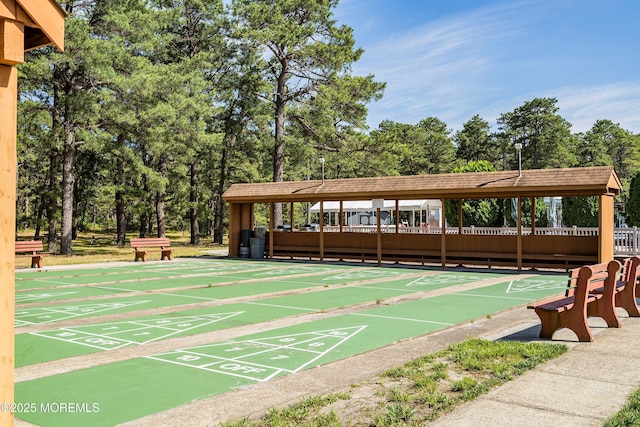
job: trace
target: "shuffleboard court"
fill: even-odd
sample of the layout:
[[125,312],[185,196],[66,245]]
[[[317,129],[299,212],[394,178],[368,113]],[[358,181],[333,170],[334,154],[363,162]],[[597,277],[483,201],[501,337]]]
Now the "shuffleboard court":
[[[244,285],[240,284],[226,287],[196,289],[163,293],[145,294],[144,298],[124,296],[110,299],[102,299],[98,302],[80,302],[69,305],[48,305],[44,307],[17,308],[15,318],[17,327],[48,323],[65,320],[107,314],[112,314],[205,301],[212,301],[253,295],[257,293],[266,294],[278,291],[291,290],[309,287],[342,284],[360,280],[384,278],[387,274],[392,273],[391,278],[398,277],[399,270],[390,271],[373,269],[373,273],[364,269],[361,274],[335,274],[300,277],[293,281],[273,281],[261,283],[258,289],[254,283]],[[415,277],[359,285],[367,288],[400,290],[409,293],[478,281],[489,280],[500,276],[500,274],[485,273],[480,275],[473,273],[461,272],[455,273],[447,272],[436,274],[429,272]],[[64,299],[80,297],[92,293],[100,288],[78,288],[73,293],[60,291],[57,295]],[[47,292],[42,294],[24,294],[31,296],[24,302],[32,302],[57,298],[54,292]],[[409,273],[417,273],[410,269]]]
[[15,299],[17,307],[22,304],[44,303],[50,301],[56,301],[77,299],[120,294],[129,292],[130,291],[122,290],[106,289],[95,287],[73,287],[75,288],[59,289],[51,289],[38,291],[34,290],[26,292],[16,292]]
[[[56,278],[101,276],[145,271],[149,273],[167,271],[189,271],[202,272],[229,271],[247,269],[280,267],[284,264],[280,262],[228,259],[178,259],[170,261],[152,262],[133,262],[118,264],[107,264],[98,267],[92,266],[72,266],[60,268],[28,269],[22,269],[16,270],[16,282],[22,282],[37,279],[51,279]],[[337,268],[346,268],[346,266],[337,265]]]
[[[110,350],[128,345],[137,345],[168,338],[188,335],[261,322],[298,314],[349,306],[424,291],[413,284],[419,281],[424,285],[430,283],[433,289],[457,285],[483,277],[468,273],[442,273],[445,277],[449,276],[451,281],[443,280],[442,275],[429,275],[385,282],[388,286],[378,287],[359,286],[333,289],[321,289],[315,292],[269,298],[244,303],[181,311],[160,315],[135,318],[130,320],[56,329],[26,334],[16,335],[16,362],[17,367],[105,350]],[[103,313],[108,310],[119,311],[133,310],[151,302],[150,300],[132,300],[127,303],[121,302],[114,306],[107,304],[36,309],[31,310],[45,310],[41,316],[47,320],[53,316],[68,317]],[[174,319],[182,319],[169,332],[161,326],[165,324],[175,325]],[[224,317],[220,311],[238,313],[232,318]],[[155,295],[156,299],[162,296],[170,300],[171,295]],[[209,321],[209,316],[218,316],[215,321]],[[131,331],[132,337],[122,338]],[[25,313],[16,312],[24,317]]]
[[[400,277],[407,274],[419,274],[415,269],[387,268],[378,268],[374,267],[362,268],[352,274],[341,274],[332,266],[297,266],[288,268],[281,268],[274,270],[268,274],[264,271],[235,272],[222,274],[215,276],[204,276],[147,280],[119,284],[79,286],[64,288],[49,289],[39,292],[34,290],[16,293],[16,301],[21,303],[34,302],[57,301],[132,292],[159,291],[184,287],[199,287],[207,289],[203,292],[207,298],[222,299],[254,294],[299,289],[306,287],[363,281],[376,278],[395,277]],[[290,279],[280,279],[286,276]]]
[[250,278],[275,277],[337,270],[330,266],[319,265],[293,266],[286,267],[270,265],[263,263],[257,263],[253,266],[246,262],[245,268],[235,268],[237,265],[228,265],[211,267],[197,266],[186,267],[179,269],[158,269],[127,272],[116,274],[59,276],[26,280],[19,283],[16,287],[18,291],[43,288],[71,286],[94,286],[105,285],[126,287],[129,283],[136,283],[149,282],[150,288],[161,283],[166,283],[167,287],[178,286],[182,283],[190,283],[194,285],[213,283],[220,283],[231,280],[246,280]]
[[[462,322],[484,317],[540,297],[556,294],[566,287],[566,279],[560,276],[557,281],[548,279],[544,286],[535,285],[533,281],[507,281],[483,288],[481,293],[476,289],[341,315],[245,336],[234,340],[171,350],[161,353],[15,384],[16,402],[43,404],[50,402],[75,402],[87,410],[72,413],[39,411],[16,414],[20,418],[38,424],[50,426],[84,425],[103,426],[113,425],[211,396],[346,358],[405,339],[431,332]],[[522,290],[518,293],[511,292],[515,284]]]

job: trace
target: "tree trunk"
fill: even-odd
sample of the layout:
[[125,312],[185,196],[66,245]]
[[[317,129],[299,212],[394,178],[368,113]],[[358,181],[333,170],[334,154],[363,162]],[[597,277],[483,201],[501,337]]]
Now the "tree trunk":
[[[156,213],[157,233],[158,237],[166,237],[165,209],[165,190],[161,189],[156,192]],[[162,158],[159,166],[159,170],[162,177],[166,176],[168,165],[167,167],[167,163],[166,156],[162,156]]]
[[165,198],[165,193],[161,191],[156,191],[156,213],[157,233],[158,237],[166,237],[165,210],[165,203],[164,196]]
[[42,218],[44,214],[45,198],[44,196],[45,190],[43,189],[38,199],[38,206],[36,218],[35,223],[35,230],[33,238],[35,240],[39,240],[40,238]]
[[[144,203],[143,210],[140,214],[139,223],[139,237],[144,238],[146,237],[150,221],[150,215],[147,207],[151,206],[151,201],[150,197],[146,197],[143,201]],[[147,178],[144,173],[141,177],[143,194],[148,195],[150,194]]]
[[225,203],[222,203],[222,194],[224,193],[228,174],[228,164],[229,150],[234,147],[237,139],[235,134],[232,134],[229,138],[229,143],[224,145],[221,155],[219,171],[220,174],[216,194],[214,194],[215,200],[214,229],[214,243],[222,244],[224,237],[224,227],[225,207]]
[[198,186],[198,160],[194,159],[190,166],[191,170],[190,195],[190,215],[191,235],[190,244],[195,245],[200,245],[200,235],[198,219],[198,205],[199,201]]
[[72,237],[74,183],[75,179],[73,170],[74,166],[75,145],[75,134],[71,125],[67,122],[65,125],[65,135],[63,157],[62,197],[61,243],[60,254],[69,256],[72,255]]
[[50,160],[50,167],[48,177],[47,190],[45,199],[46,201],[46,210],[48,227],[47,234],[47,243],[49,253],[57,253],[58,249],[57,230],[57,182],[59,159],[59,152],[56,148],[52,148],[49,156]]
[[126,232],[127,226],[126,209],[124,193],[124,159],[121,157],[117,157],[117,172],[116,181],[117,189],[115,194],[116,216],[116,243],[119,248],[123,248],[126,243]]
[[[282,182],[284,175],[285,155],[284,157],[285,141],[284,134],[285,112],[285,102],[283,98],[283,94],[286,89],[284,82],[281,83],[279,79],[275,105],[275,137],[273,161],[274,168],[273,173],[273,182]],[[274,226],[281,225],[282,223],[282,203],[274,203]]]

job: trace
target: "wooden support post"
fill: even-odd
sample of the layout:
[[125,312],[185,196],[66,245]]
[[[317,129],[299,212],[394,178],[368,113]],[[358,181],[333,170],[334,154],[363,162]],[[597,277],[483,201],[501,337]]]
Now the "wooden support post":
[[241,205],[236,203],[229,203],[229,219],[228,242],[228,252],[229,257],[239,257],[240,235],[241,231],[240,224],[241,212],[240,214]]
[[339,202],[339,216],[340,214],[339,221],[339,232],[342,233],[343,231],[344,219],[343,202],[341,199]]
[[[15,288],[15,254],[14,250],[16,237],[16,172],[17,92],[17,83],[18,71],[14,66],[6,65],[0,65],[0,243],[0,404],[11,404],[14,400],[14,344]],[[12,426],[14,417],[12,411],[0,411],[0,426]]]
[[395,210],[394,214],[395,220],[395,232],[396,234],[399,233],[399,200],[396,199],[395,202]]
[[[0,0],[0,403],[9,406],[14,402],[15,298],[15,270],[17,151],[16,147],[18,83],[18,72],[14,65],[24,62],[24,51],[54,43],[62,52],[64,45],[64,19],[65,13],[54,0],[23,1],[9,0]],[[0,427],[14,426],[14,411],[2,409],[0,413]],[[24,30],[28,24],[29,31]]]
[[382,239],[381,224],[381,220],[380,216],[381,210],[382,209],[378,208],[376,209],[377,227],[377,261],[378,265],[381,265],[382,257]]
[[518,196],[517,201],[517,208],[518,212],[517,221],[517,267],[518,271],[522,271],[522,208],[522,201],[521,196]]
[[614,259],[614,224],[615,220],[614,215],[614,196],[607,194],[599,195],[599,217],[598,260],[599,263],[603,263],[608,262]]
[[274,229],[275,225],[274,218],[275,208],[275,204],[272,202],[270,205],[269,232],[269,253],[268,257],[269,259],[273,259],[274,239]]
[[458,234],[461,235],[463,234],[463,212],[462,205],[463,201],[462,199],[458,199]]
[[446,268],[446,218],[445,214],[446,210],[446,199],[443,197],[441,200],[442,209],[441,222],[441,259],[442,269]]
[[320,262],[324,261],[324,201],[320,201],[320,212],[319,225],[320,229],[319,242]]
[[289,223],[291,228],[291,232],[295,231],[294,230],[294,202],[290,202],[290,221]]

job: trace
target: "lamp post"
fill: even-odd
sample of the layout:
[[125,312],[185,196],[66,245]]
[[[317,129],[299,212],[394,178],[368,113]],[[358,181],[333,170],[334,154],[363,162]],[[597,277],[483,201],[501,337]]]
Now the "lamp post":
[[322,168],[322,184],[324,184],[325,166],[325,161],[324,157],[320,157],[319,160],[321,164]]
[[518,156],[518,176],[520,177],[522,174],[521,155],[521,151],[523,146],[521,142],[520,144],[519,142],[514,144],[514,148],[517,150]]

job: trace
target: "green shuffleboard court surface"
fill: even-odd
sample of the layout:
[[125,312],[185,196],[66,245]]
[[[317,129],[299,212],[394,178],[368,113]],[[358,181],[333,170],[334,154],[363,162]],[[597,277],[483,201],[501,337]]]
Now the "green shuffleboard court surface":
[[[36,411],[16,414],[19,419],[46,426],[90,425],[95,426],[110,426],[194,401],[346,358],[409,338],[441,329],[462,322],[483,317],[543,297],[560,293],[566,286],[566,278],[562,276],[536,276],[515,280],[507,280],[481,288],[451,293],[393,305],[388,305],[244,336],[229,342],[214,342],[196,347],[173,349],[160,353],[19,383],[15,387],[15,400]],[[260,310],[284,310],[283,306],[301,309],[319,309],[323,304],[313,306],[312,294],[272,298],[243,304],[214,307],[221,319],[226,312],[228,322],[239,318],[232,306],[246,307],[251,304],[261,304]],[[59,402],[74,404],[75,411],[57,411],[50,406]],[[345,303],[350,305],[360,297],[344,293]],[[326,290],[327,295],[337,295],[345,289]],[[411,287],[396,283],[398,290]]]
[[[294,315],[354,305],[418,292],[487,279],[472,273],[447,273],[392,280],[375,284],[381,286],[359,286],[327,289],[321,288],[314,292],[263,299],[255,301],[192,310],[178,311],[166,314],[91,325],[85,325],[16,335],[16,366],[18,367],[106,350],[111,350],[131,345],[139,345],[160,340],[261,322]],[[181,302],[179,294],[155,294],[137,298],[126,298],[113,303],[103,301],[92,304],[25,309],[16,312],[16,317],[26,323],[31,318],[33,324],[103,314],[107,312],[121,312],[168,305],[173,301],[175,305]],[[490,278],[498,276],[487,274]]]
[[[216,286],[161,293],[150,293],[142,297],[129,297],[125,294],[130,291],[107,289],[100,287],[78,287],[48,290],[41,293],[23,292],[16,295],[17,308],[16,313],[16,327],[45,323],[76,318],[185,304],[208,300],[217,300],[320,286],[341,284],[390,277],[400,277],[408,273],[415,275],[416,270],[386,269],[371,268],[344,274],[336,272],[314,274],[310,276],[300,276],[282,281],[270,274],[266,280],[257,282],[255,277],[245,284],[238,280],[233,286]],[[120,297],[90,302],[78,302],[40,307],[20,307],[21,304],[93,297],[119,293]],[[461,280],[468,282],[474,280],[477,276],[462,272]],[[448,280],[438,279],[430,279],[433,286],[439,281],[454,284]],[[415,283],[407,286],[418,286],[419,277]]]
[[[332,266],[310,266],[310,268],[283,268],[275,270],[281,274],[264,274],[254,269],[244,273],[240,272],[225,273],[209,276],[197,276],[189,275],[182,277],[173,277],[162,279],[149,279],[138,281],[129,281],[122,283],[111,283],[107,285],[65,286],[57,288],[41,290],[35,289],[28,289],[16,292],[16,305],[62,300],[70,300],[100,296],[121,294],[131,292],[158,291],[165,289],[185,287],[204,287],[225,284],[237,284],[242,282],[253,283],[268,283],[272,280],[276,280],[281,276],[292,276],[300,274],[320,274],[324,272],[332,272],[340,269]],[[215,298],[226,298],[223,296]]]
[[[208,265],[203,262],[198,262],[191,266],[178,269],[144,269],[136,271],[112,273],[97,275],[78,275],[58,277],[49,277],[17,281],[16,287],[17,291],[52,287],[95,286],[106,285],[126,288],[128,284],[151,283],[145,288],[153,288],[154,285],[165,288],[177,286],[189,286],[239,280],[247,280],[310,273],[315,273],[338,270],[331,266],[320,265],[292,266],[287,267],[275,266],[264,263],[257,263],[253,266],[248,263],[237,265]],[[134,284],[134,289],[139,290]]]

